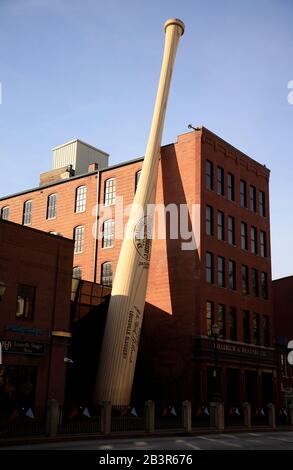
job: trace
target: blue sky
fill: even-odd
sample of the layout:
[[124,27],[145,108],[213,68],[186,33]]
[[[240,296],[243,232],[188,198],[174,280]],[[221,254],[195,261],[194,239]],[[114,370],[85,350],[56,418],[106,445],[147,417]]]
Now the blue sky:
[[271,207],[273,274],[274,278],[293,274],[293,252],[292,245],[293,219],[292,214],[293,186],[292,181],[293,105],[288,103],[288,82],[293,79],[293,0],[175,0],[0,0],[0,81],[2,85],[2,103],[0,107],[0,195],[2,196],[38,185],[38,174],[51,168],[51,148],[73,138],[79,138],[110,153],[111,164],[144,155],[161,64],[164,35],[162,27],[165,20],[176,15],[186,23],[186,31],[179,46],[168,105],[163,140],[164,144],[175,141],[178,134],[187,131],[187,124],[204,125],[232,144],[271,169]]

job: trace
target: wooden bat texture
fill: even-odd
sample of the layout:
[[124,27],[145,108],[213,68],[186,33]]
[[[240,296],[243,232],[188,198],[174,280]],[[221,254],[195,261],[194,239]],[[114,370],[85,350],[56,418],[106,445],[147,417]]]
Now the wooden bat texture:
[[162,65],[152,122],[140,178],[127,225],[113,284],[98,367],[94,400],[97,404],[106,401],[111,402],[113,406],[128,405],[130,400],[144,309],[151,250],[152,214],[147,213],[147,206],[155,202],[159,158],[164,121],[173,67],[179,40],[184,31],[184,23],[177,19],[170,19],[164,24],[165,34],[165,45]]

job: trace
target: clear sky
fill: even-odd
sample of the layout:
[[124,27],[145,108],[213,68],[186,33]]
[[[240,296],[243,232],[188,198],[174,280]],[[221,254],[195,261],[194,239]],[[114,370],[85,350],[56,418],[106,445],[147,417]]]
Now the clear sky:
[[110,153],[110,164],[144,155],[160,69],[164,41],[163,22],[170,17],[179,17],[186,23],[186,31],[179,45],[166,117],[163,144],[174,142],[178,134],[186,132],[188,123],[205,126],[250,156],[271,169],[271,210],[273,273],[274,278],[293,274],[293,250],[292,243],[293,221],[293,165],[292,154],[293,132],[293,105],[288,103],[288,82],[293,79],[293,0],[58,0],[0,0],[0,81],[2,85],[2,103],[0,107],[0,195],[2,196],[38,185],[39,173],[51,169],[51,148],[74,138],[79,138]]

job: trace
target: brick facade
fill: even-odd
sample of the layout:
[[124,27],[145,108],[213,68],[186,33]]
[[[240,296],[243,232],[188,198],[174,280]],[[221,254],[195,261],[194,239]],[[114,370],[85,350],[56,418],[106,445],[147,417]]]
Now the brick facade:
[[[189,211],[188,225],[191,229],[191,214],[194,209],[194,222],[193,231],[197,248],[193,250],[182,250],[183,238],[169,239],[167,226],[167,240],[154,239],[146,300],[145,314],[135,388],[147,398],[165,395],[174,400],[189,399],[203,404],[210,398],[212,385],[209,375],[215,366],[214,340],[207,329],[206,310],[207,302],[211,302],[214,307],[213,323],[219,321],[217,313],[219,304],[225,306],[225,327],[224,338],[218,340],[220,351],[218,355],[221,393],[226,402],[230,401],[229,386],[237,388],[237,403],[253,397],[256,405],[272,400],[276,390],[276,375],[273,343],[269,205],[269,170],[245,155],[203,127],[197,131],[180,135],[176,143],[162,147],[157,188],[156,203],[182,205],[187,204]],[[30,198],[33,202],[33,212],[32,225],[46,231],[57,231],[68,237],[72,237],[74,226],[85,225],[85,243],[83,252],[74,256],[74,266],[81,266],[84,279],[100,282],[103,263],[111,261],[114,275],[122,241],[116,239],[112,248],[103,248],[101,236],[96,242],[92,236],[92,229],[95,219],[93,208],[98,201],[101,206],[98,221],[98,232],[102,231],[105,181],[115,177],[116,187],[116,198],[123,196],[124,207],[132,202],[135,192],[135,176],[142,166],[143,158],[138,160],[108,168],[12,197],[0,200],[0,207],[10,206],[10,219],[21,224],[23,203]],[[86,212],[79,214],[74,213],[75,190],[80,185],[87,185]],[[47,196],[54,191],[58,196],[57,218],[51,222],[46,220]],[[214,280],[212,284],[206,282],[206,252],[212,253],[214,260]],[[219,255],[225,259],[225,287],[218,287],[217,276],[217,265]],[[229,289],[228,260],[236,261],[236,290]],[[206,205],[213,208],[214,235],[206,235]],[[217,211],[224,213],[224,240],[217,240]],[[228,243],[228,215],[235,218],[235,246]],[[206,188],[206,160],[213,164],[213,191]],[[241,274],[242,264],[248,267],[249,293],[243,295]],[[245,180],[247,187],[247,209],[240,206],[240,179]],[[243,310],[248,311],[250,340],[245,343],[243,332]],[[235,338],[231,338],[230,307],[236,308],[237,330]],[[240,222],[247,223],[247,249],[241,249]],[[224,195],[217,195],[217,184],[218,166],[223,169]],[[251,254],[251,226],[256,228],[258,254]],[[228,172],[234,176],[234,202],[228,199]],[[258,271],[258,295],[252,295],[252,268]],[[260,256],[260,231],[266,234],[266,256]],[[262,298],[261,273],[266,273],[268,299]],[[255,187],[256,211],[250,210],[250,186]],[[265,199],[265,217],[259,214],[260,190]],[[270,384],[267,396],[263,392],[262,381]],[[253,318],[259,325],[258,335],[253,328]],[[113,218],[118,217],[113,204]],[[263,331],[266,320],[266,337]],[[237,348],[243,348],[240,356]]]
[[[0,392],[1,410],[15,406],[42,406],[46,404],[48,399],[53,398],[63,404],[65,383],[65,371],[66,365],[63,358],[67,356],[68,338],[59,332],[69,332],[72,262],[73,242],[65,238],[46,234],[41,231],[21,226],[17,224],[0,220],[0,280],[6,284],[6,290],[0,302],[0,336],[3,352],[1,371]],[[20,286],[27,288],[32,291],[32,296],[22,316],[18,306],[20,290]]]

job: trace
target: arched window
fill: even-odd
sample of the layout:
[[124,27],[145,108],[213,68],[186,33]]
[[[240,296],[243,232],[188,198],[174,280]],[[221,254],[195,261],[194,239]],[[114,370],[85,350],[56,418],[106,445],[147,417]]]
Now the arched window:
[[135,177],[135,191],[136,191],[139,181],[141,174],[141,170],[140,170],[136,172]]
[[9,206],[5,206],[7,207],[2,207],[1,210],[1,219],[4,220],[8,220],[9,218]]
[[29,200],[25,202],[24,201],[23,212],[23,225],[27,225],[31,224],[32,220],[32,202],[33,201]]
[[102,264],[101,269],[101,284],[107,286],[112,286],[112,262],[106,262]]
[[82,279],[82,268],[79,266],[77,266],[73,268],[73,272],[72,277],[75,279]]
[[114,220],[110,219],[109,219],[105,221],[103,225],[103,231],[102,248],[108,248],[113,247],[114,243]]
[[52,194],[48,196],[47,205],[47,219],[52,219],[56,217],[56,208],[57,198],[56,194]]
[[86,196],[87,190],[86,186],[81,186],[76,189],[75,206],[75,212],[77,213],[84,212],[86,209]]
[[84,239],[84,226],[76,226],[74,230],[74,253],[76,254],[78,253],[82,253],[83,249]]
[[114,204],[115,204],[116,186],[116,182],[115,178],[111,178],[105,181],[104,201],[104,205],[107,206]]

